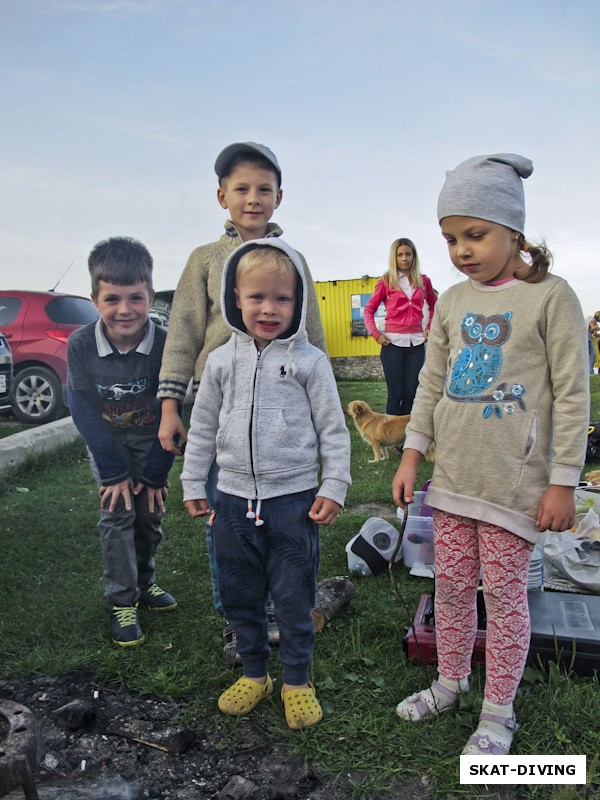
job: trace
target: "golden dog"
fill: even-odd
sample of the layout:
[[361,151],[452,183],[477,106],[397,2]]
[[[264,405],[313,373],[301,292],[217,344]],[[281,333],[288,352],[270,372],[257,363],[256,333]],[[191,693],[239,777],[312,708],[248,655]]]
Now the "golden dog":
[[[365,442],[371,445],[375,458],[368,463],[375,463],[382,459],[388,459],[388,447],[401,447],[404,443],[406,435],[406,427],[410,419],[410,415],[393,415],[374,412],[367,403],[359,400],[349,402],[347,412],[352,418],[357,430]],[[434,445],[432,444],[426,457],[429,461],[434,461]]]

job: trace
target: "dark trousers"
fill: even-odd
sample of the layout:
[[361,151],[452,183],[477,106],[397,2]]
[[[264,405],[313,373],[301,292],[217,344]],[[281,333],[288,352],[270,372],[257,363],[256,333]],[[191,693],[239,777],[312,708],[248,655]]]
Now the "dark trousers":
[[387,386],[388,394],[386,413],[396,415],[410,414],[418,385],[418,377],[425,360],[425,343],[419,345],[407,347],[401,347],[390,344],[382,347],[380,356]]
[[[121,496],[114,511],[110,512],[107,508],[101,508],[98,529],[104,572],[104,600],[108,605],[129,606],[136,604],[142,589],[155,582],[155,554],[163,535],[161,525],[164,514],[155,504],[155,512],[149,512],[147,492],[145,487],[140,494],[134,497],[132,492],[132,509],[128,512]],[[123,431],[113,435],[114,446],[129,463],[134,486],[139,482],[150,450],[157,434],[140,435]],[[91,468],[97,483],[101,485],[100,477],[90,452]]]
[[267,673],[270,650],[268,643],[267,602],[270,593],[274,602],[275,616],[279,631],[279,657],[283,667],[283,682],[294,685],[307,683],[313,653],[315,633],[312,614],[319,557],[319,543],[318,526],[307,517],[316,494],[314,490],[263,500],[261,514],[264,524],[256,527],[255,520],[246,518],[248,505],[245,499],[223,493],[217,490],[212,538],[217,560],[220,596],[227,619],[236,632],[238,651],[243,661],[244,673],[247,677],[261,677]]

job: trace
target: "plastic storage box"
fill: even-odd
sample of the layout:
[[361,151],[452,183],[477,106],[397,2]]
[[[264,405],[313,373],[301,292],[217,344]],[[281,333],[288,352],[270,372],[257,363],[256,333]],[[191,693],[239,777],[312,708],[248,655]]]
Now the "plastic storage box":
[[[571,669],[576,675],[591,676],[600,670],[600,596],[545,591],[539,592],[528,592],[528,601],[531,620],[531,639],[527,663],[535,667],[550,661],[559,662],[564,669]],[[435,639],[435,624],[432,595],[422,595],[414,621],[403,641],[404,648],[409,660],[418,663],[437,663],[437,653]],[[478,592],[477,604],[478,620],[472,662],[483,664],[485,660],[486,618],[482,592]]]
[[432,565],[434,561],[433,530],[432,517],[418,516],[414,516],[410,512],[404,533],[402,554],[405,566],[412,567],[417,564]]
[[[433,509],[425,503],[426,492],[419,491],[414,493],[414,501],[409,507],[408,519],[404,532],[401,552],[405,566],[412,567],[418,564],[430,565],[434,564],[433,543]],[[404,513],[402,508],[398,506],[397,513],[398,519],[403,519]]]
[[544,665],[549,661],[559,662],[566,669],[571,668],[576,675],[592,676],[595,670],[600,673],[600,596],[545,591],[543,592],[529,592],[528,597],[531,622],[531,641],[529,655],[529,663],[536,667],[541,661]]

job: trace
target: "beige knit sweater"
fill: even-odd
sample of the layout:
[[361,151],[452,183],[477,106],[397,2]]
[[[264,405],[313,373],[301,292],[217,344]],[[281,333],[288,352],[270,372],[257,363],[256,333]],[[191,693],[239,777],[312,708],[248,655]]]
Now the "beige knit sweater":
[[427,352],[404,446],[425,453],[432,440],[436,441],[436,460],[427,503],[441,510],[495,524],[535,543],[539,536],[535,521],[539,503],[549,484],[576,486],[584,463],[589,419],[589,388],[585,326],[578,298],[564,280],[550,274],[537,285],[515,280],[494,287],[468,280],[451,287],[438,300],[427,346]]
[[[168,332],[159,379],[158,399],[170,398],[183,401],[190,379],[193,378],[193,392],[196,393],[209,353],[227,341],[231,335],[231,331],[224,322],[221,311],[221,283],[224,264],[230,253],[243,242],[232,222],[228,220],[225,224],[225,233],[218,241],[193,249],[177,286],[170,316]],[[304,266],[307,283],[307,307],[306,328],[310,342],[327,353],[325,339],[313,281],[304,258],[299,254]],[[266,237],[281,236],[283,230],[271,222],[268,227]]]

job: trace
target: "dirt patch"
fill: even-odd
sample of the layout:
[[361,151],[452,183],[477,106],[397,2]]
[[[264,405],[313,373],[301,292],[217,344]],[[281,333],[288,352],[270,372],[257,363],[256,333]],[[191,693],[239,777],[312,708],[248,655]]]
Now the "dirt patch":
[[379,517],[385,519],[393,524],[397,519],[395,506],[391,504],[365,503],[353,505],[350,510],[354,514],[366,514],[370,517]]
[[[155,800],[201,800],[208,797],[224,800],[341,800],[352,796],[350,782],[361,783],[361,775],[355,772],[337,778],[306,765],[303,759],[273,742],[251,717],[241,722],[239,739],[233,750],[221,735],[183,726],[178,721],[181,706],[171,698],[141,698],[124,690],[99,684],[90,672],[80,671],[60,679],[40,677],[24,680],[9,680],[0,685],[0,698],[13,701],[29,708],[40,725],[39,767],[35,778],[40,800]],[[426,798],[425,787],[419,779],[391,785],[388,793],[371,794],[372,800],[413,800]],[[7,796],[12,800],[23,799],[23,791],[18,787]]]

